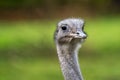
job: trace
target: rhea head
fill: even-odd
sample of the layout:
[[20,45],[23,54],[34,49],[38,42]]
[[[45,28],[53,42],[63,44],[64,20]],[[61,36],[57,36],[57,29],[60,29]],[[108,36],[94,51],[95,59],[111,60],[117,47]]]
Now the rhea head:
[[61,21],[57,24],[57,28],[55,34],[55,42],[58,44],[62,44],[60,45],[65,44],[76,44],[74,43],[78,44],[76,43],[82,43],[87,37],[87,35],[84,31],[84,20],[76,18],[69,18],[71,19],[66,19]]

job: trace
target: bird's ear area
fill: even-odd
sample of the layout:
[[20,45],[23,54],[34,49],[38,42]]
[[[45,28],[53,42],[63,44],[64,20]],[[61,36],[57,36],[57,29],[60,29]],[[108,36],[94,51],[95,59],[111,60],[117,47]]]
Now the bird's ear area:
[[85,34],[86,32],[84,31],[85,27],[86,23],[87,22],[83,21],[82,30]]
[[87,39],[88,35],[85,31],[86,20],[85,22],[83,19],[83,23],[84,22],[82,27],[82,31],[86,36]]
[[83,24],[82,27],[82,31],[84,31],[84,28],[85,24]]

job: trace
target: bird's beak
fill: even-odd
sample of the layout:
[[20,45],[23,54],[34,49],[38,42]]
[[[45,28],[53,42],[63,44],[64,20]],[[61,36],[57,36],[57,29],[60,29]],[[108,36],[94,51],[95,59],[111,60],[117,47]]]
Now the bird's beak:
[[75,38],[86,39],[87,37],[87,36],[84,32],[80,31],[78,31],[75,33],[69,34]]

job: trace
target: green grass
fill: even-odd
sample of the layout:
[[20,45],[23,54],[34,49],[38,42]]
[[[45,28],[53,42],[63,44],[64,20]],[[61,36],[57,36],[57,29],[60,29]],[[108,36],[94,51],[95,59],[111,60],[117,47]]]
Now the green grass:
[[[55,44],[54,46],[53,36],[55,28],[57,21],[53,21],[45,20],[47,21],[42,21],[36,20],[38,21],[19,21],[13,22],[1,21],[0,24],[0,80],[57,80],[63,80],[63,77],[60,70],[59,64],[55,50]],[[88,34],[88,38],[81,49],[79,54],[82,72],[85,79],[86,80],[120,80],[119,75],[120,77],[120,69],[119,71],[120,66],[119,62],[120,62],[119,54],[120,52],[119,47],[120,49],[120,36],[119,38],[120,30],[120,19],[119,17],[113,18],[115,17],[109,18],[110,17],[106,18],[102,18],[92,19],[86,20],[86,23],[85,30]],[[45,55],[43,54],[47,54],[47,56]],[[45,56],[40,56],[43,55]]]
[[[6,49],[11,47],[22,47],[26,44],[32,44],[37,45],[39,42],[39,44],[43,44],[52,47],[50,46],[54,47],[53,36],[55,28],[57,21],[25,21],[23,22],[1,22],[0,25],[0,38],[1,36],[0,43],[0,48],[2,49]],[[86,23],[85,30],[88,34],[88,38],[85,44],[85,45],[90,46],[92,45],[92,49],[93,48],[96,50],[110,49],[114,50],[113,49],[113,48],[117,50],[120,44],[119,42],[120,40],[119,35],[120,33],[119,28],[120,30],[120,25],[119,21],[120,21],[119,17],[117,18],[111,18],[113,19],[105,18],[101,18],[93,20],[86,20]]]
[[[0,61],[0,80],[57,80],[63,80],[63,77],[61,72],[60,69],[57,59],[37,59],[31,58],[33,59],[15,59]],[[120,66],[119,61],[119,57],[100,57],[95,59],[93,58],[82,58],[81,56],[80,60],[82,72],[85,79],[86,80],[104,80],[119,80],[120,72],[119,68]]]
[[[118,21],[120,21],[120,20],[116,19],[118,18],[109,20],[109,17],[108,19],[104,19],[100,20],[92,21],[87,24],[86,29],[88,33],[89,37],[87,43],[88,43],[92,42],[93,44],[92,45],[97,48],[99,49],[103,49],[103,48],[111,46],[109,47],[113,48],[115,47],[115,48],[119,46],[120,36],[119,38],[120,30],[119,32],[120,26],[119,28],[120,24]],[[112,46],[113,44],[113,47]]]

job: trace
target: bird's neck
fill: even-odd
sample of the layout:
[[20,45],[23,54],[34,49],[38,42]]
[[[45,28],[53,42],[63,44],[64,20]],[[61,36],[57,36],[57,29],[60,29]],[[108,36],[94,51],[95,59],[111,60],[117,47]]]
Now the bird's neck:
[[78,56],[76,48],[71,47],[68,45],[60,45],[62,46],[57,46],[57,50],[60,63],[63,75],[64,75],[65,80],[83,80],[81,72],[79,66],[78,60]]

